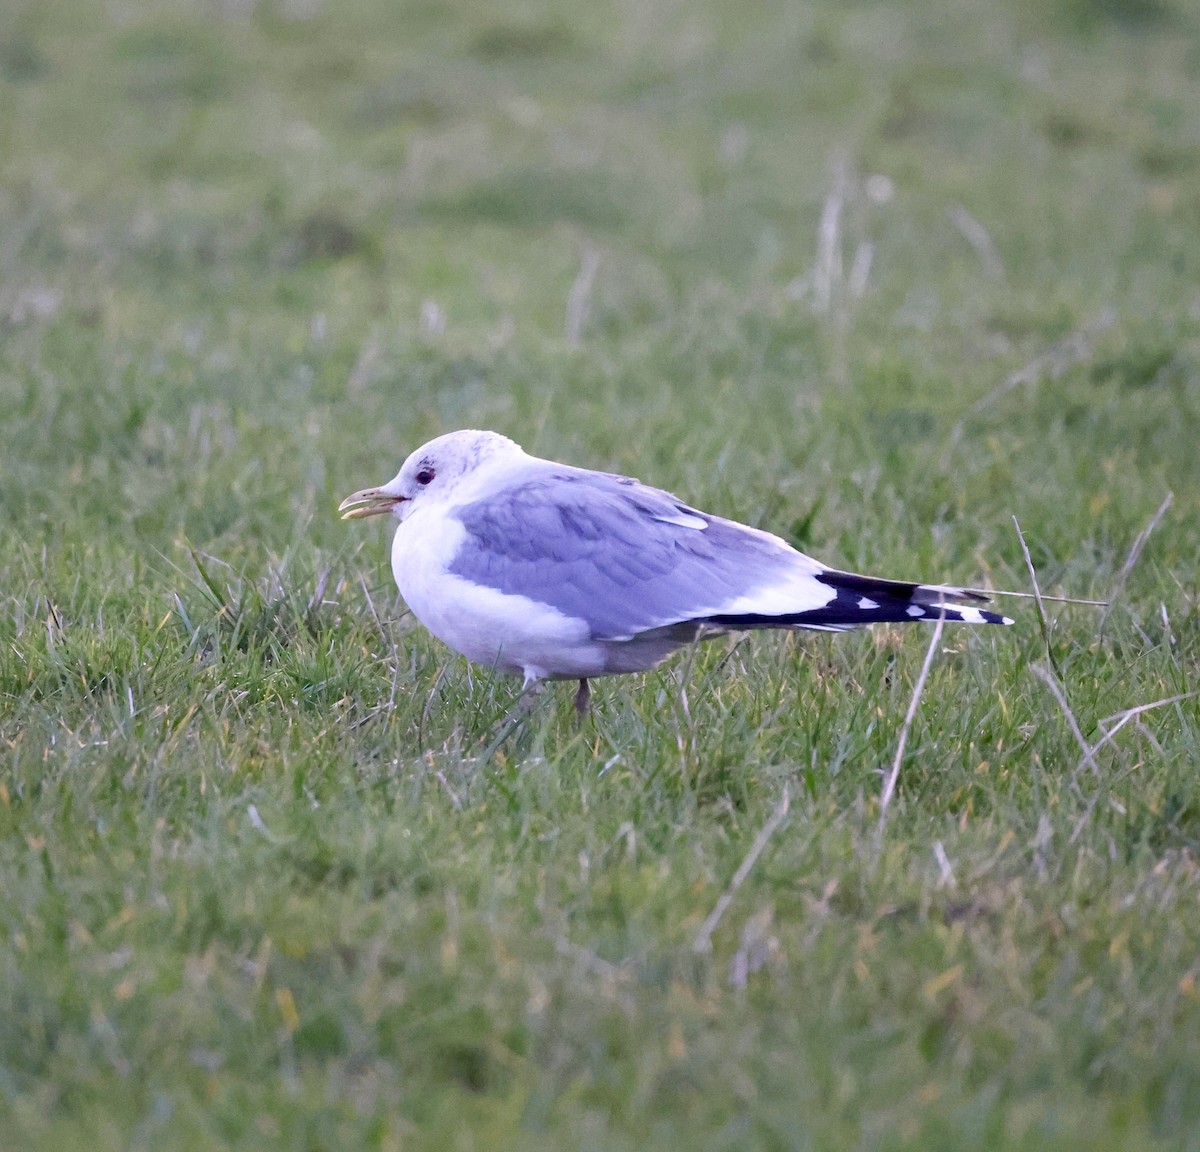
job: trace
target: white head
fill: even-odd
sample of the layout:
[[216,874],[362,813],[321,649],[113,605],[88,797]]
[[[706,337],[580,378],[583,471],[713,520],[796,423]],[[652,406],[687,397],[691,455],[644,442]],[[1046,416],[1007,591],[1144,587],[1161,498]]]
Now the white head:
[[523,451],[515,442],[494,432],[477,430],[461,430],[437,437],[414,451],[391,481],[380,487],[360,490],[347,497],[339,506],[343,519],[355,519],[389,513],[401,521],[421,502],[442,501],[480,466],[497,458],[524,456]]

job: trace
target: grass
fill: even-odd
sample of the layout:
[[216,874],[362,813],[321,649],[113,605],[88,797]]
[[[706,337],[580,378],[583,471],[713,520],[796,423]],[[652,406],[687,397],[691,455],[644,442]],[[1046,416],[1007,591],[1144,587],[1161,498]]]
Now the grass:
[[[0,13],[0,716],[0,1144],[7,1148],[1159,1149],[1200,1147],[1200,470],[1200,163],[1194,109],[1197,15],[1183,0],[961,3],[432,4],[38,0]],[[771,528],[830,562],[878,573],[1030,589],[1015,516],[1045,592],[1115,600],[1109,612],[1018,603],[1015,629],[945,630],[919,699],[881,836],[880,803],[932,634],[922,629],[716,642],[651,674],[597,682],[593,720],[576,725],[568,691],[547,692],[525,731],[483,757],[517,690],[445,651],[402,612],[386,569],[387,532],[338,522],[339,497],[390,476],[411,446],[456,426],[497,427],[542,454],[642,476],[712,510]]]

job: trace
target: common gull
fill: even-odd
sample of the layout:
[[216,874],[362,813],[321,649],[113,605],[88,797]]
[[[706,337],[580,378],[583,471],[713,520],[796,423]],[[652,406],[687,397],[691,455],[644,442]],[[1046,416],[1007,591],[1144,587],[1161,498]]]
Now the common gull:
[[573,467],[529,455],[510,439],[490,431],[462,430],[438,437],[413,452],[390,483],[350,494],[339,508],[346,520],[391,513],[399,521],[390,556],[395,580],[409,609],[430,632],[471,661],[523,678],[526,690],[542,680],[578,679],[577,708],[587,711],[590,677],[650,669],[681,646],[721,633],[754,629],[810,629],[839,632],[870,623],[941,619],[974,624],[1012,624],[1011,618],[974,606],[989,599],[975,589],[873,578],[829,568],[770,533],[697,510],[668,493],[628,477]]

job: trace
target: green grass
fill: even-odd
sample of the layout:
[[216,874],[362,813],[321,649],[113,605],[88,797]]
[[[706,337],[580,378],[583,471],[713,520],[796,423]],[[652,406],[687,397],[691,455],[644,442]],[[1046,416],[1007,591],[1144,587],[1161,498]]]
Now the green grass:
[[[1200,687],[1200,148],[1195,111],[1200,17],[1185,0],[880,3],[413,3],[22,0],[0,12],[0,1147],[11,1149],[1200,1149],[1200,704],[1193,696],[1137,714],[1087,760],[1071,728],[1096,747],[1112,717]],[[1018,517],[1045,591],[1116,600],[1110,612],[1051,606],[1048,637],[1023,601],[1015,629],[947,630],[924,690],[881,839],[880,798],[930,636],[926,629],[718,642],[649,674],[597,682],[595,717],[577,726],[567,689],[545,692],[524,731],[483,757],[517,690],[445,651],[402,612],[389,579],[386,530],[337,520],[342,495],[386,478],[424,438],[459,426],[495,427],[541,454],[639,475],[709,509],[773,529],[828,561],[878,574],[1030,588],[1012,517]],[[701,951],[695,939],[786,792],[789,808]],[[601,259],[575,341],[567,337],[567,299],[590,251]],[[1126,573],[1127,557],[1170,490],[1175,500]],[[833,248],[817,239],[831,202],[841,202]],[[1036,669],[1053,671],[1071,718]]]

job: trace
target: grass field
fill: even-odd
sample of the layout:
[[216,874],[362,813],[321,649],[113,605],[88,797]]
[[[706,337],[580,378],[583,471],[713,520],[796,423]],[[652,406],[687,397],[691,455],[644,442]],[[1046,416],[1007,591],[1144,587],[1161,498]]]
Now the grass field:
[[[882,1],[485,0],[12,0],[0,17],[0,1149],[180,1149],[1200,1149],[1200,297],[1200,11],[1186,0]],[[497,428],[539,454],[639,476],[709,510],[769,528],[830,563],[881,574],[1031,590],[1015,516],[1044,592],[1113,601],[1109,610],[1006,602],[1015,629],[946,629],[920,697],[889,809],[880,804],[931,636],[925,628],[715,642],[650,674],[596,682],[594,718],[578,726],[567,687],[545,692],[524,731],[483,755],[518,691],[441,648],[406,615],[390,581],[387,526],[339,522],[338,499],[391,476],[411,447],[462,426]]]

